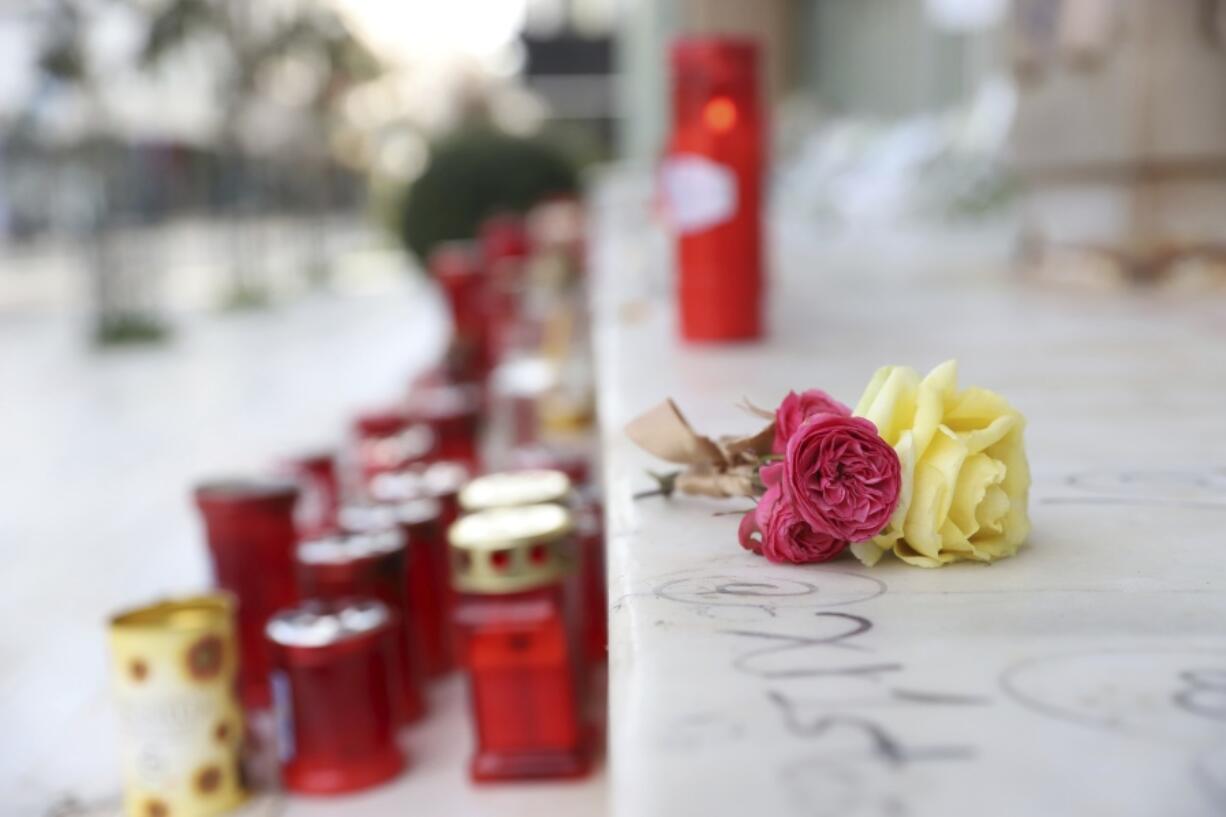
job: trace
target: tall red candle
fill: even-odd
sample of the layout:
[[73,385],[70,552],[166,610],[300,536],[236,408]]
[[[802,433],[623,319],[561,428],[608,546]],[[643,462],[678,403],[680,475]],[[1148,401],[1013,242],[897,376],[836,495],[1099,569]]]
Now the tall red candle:
[[677,237],[678,288],[681,336],[690,341],[721,341],[754,339],[761,336],[764,281],[762,246],[762,197],[763,131],[758,84],[758,48],[750,41],[719,36],[676,40],[671,51],[673,130],[661,175],[663,198]]
[[481,257],[477,248],[472,242],[453,241],[442,244],[431,253],[427,263],[430,274],[438,284],[450,309],[453,328],[453,336],[447,368],[454,375],[464,378],[482,378],[490,366],[487,356],[489,328],[487,317],[487,280],[482,271]]
[[447,460],[461,463],[472,471],[479,471],[480,459],[479,445],[482,415],[481,390],[472,384],[437,384],[414,389],[408,397],[407,414],[412,421],[434,432],[435,447],[429,458],[433,460]]
[[420,645],[421,663],[427,677],[442,676],[454,668],[450,619],[451,593],[447,575],[446,541],[441,522],[441,508],[438,501],[421,496],[379,504],[347,506],[340,511],[340,524],[346,531],[367,532],[383,530],[390,526],[398,526],[407,543],[406,600],[415,643]]
[[404,722],[418,721],[425,713],[426,707],[423,689],[424,667],[423,647],[413,625],[412,612],[407,603],[407,580],[404,538],[398,529],[389,525],[385,529],[362,533],[340,533],[303,541],[298,547],[296,556],[300,586],[304,596],[313,599],[334,601],[357,597],[375,598],[385,604],[393,615],[393,625],[396,632],[397,688],[400,719]]
[[300,491],[292,481],[244,478],[212,481],[201,484],[194,491],[195,502],[203,518],[208,548],[216,584],[234,595],[238,601],[237,625],[240,654],[239,684],[242,700],[249,708],[266,708],[271,702],[267,679],[269,663],[264,631],[268,619],[278,610],[292,605],[297,597],[293,557],[297,537],[293,511]]
[[340,504],[340,482],[335,452],[328,450],[305,453],[287,460],[285,467],[299,483],[301,494],[295,513],[297,525],[304,538],[322,535],[336,528],[336,514]]
[[353,433],[357,470],[362,490],[368,494],[371,484],[379,475],[399,470],[415,462],[423,462],[433,454],[437,444],[436,434],[424,424],[417,423],[400,409],[386,409],[361,413],[353,420]]

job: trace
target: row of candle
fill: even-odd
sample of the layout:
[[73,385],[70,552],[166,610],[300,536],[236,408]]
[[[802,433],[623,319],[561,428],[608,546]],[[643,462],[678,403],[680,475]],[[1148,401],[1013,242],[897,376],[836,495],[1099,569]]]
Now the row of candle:
[[[467,672],[477,747],[469,771],[476,781],[576,776],[589,769],[594,724],[586,716],[587,669],[604,659],[605,609],[601,528],[585,440],[573,434],[580,411],[564,412],[569,439],[545,439],[537,432],[551,424],[539,408],[573,349],[559,349],[551,324],[572,327],[582,308],[576,205],[555,201],[530,215],[531,241],[519,220],[503,216],[490,220],[476,245],[444,245],[429,260],[452,312],[454,334],[447,357],[437,369],[414,381],[405,402],[356,416],[342,448],[290,459],[279,477],[209,480],[197,485],[193,496],[202,518],[216,585],[228,595],[167,603],[115,618],[112,629],[122,706],[148,713],[153,688],[144,658],[156,633],[165,652],[196,656],[203,637],[218,661],[208,689],[231,682],[247,712],[274,711],[282,785],[303,794],[352,791],[386,780],[406,767],[396,730],[426,715],[425,685],[462,665]],[[228,711],[180,734],[211,735],[186,774],[150,777],[139,752],[130,752],[128,813],[145,817],[214,815],[241,790],[237,766],[242,716]],[[181,762],[184,748],[161,744],[146,731],[138,742],[144,755]],[[473,478],[491,464],[515,471]],[[175,692],[197,694],[194,675]],[[538,367],[526,386],[523,372]]]

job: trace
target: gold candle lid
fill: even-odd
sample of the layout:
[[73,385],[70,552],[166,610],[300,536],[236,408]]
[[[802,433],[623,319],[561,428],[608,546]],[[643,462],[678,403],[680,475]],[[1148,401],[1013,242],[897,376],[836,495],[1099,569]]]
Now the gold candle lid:
[[459,502],[462,509],[469,512],[481,511],[490,509],[550,503],[565,504],[569,499],[572,488],[570,479],[561,471],[545,469],[495,473],[479,477],[466,484],[459,494]]
[[451,526],[449,533],[453,588],[461,592],[490,594],[518,592],[554,583],[571,569],[574,557],[570,537],[575,525],[571,512],[557,504],[540,504],[520,507],[498,508],[476,512],[463,517]]
[[110,624],[113,631],[134,632],[167,631],[184,632],[211,629],[220,623],[229,627],[234,613],[234,601],[228,594],[218,593],[190,597],[164,600],[141,607],[123,611],[111,617]]

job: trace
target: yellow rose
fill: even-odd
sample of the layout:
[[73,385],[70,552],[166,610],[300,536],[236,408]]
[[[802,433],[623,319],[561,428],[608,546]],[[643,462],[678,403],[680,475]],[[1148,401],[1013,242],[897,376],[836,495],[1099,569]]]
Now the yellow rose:
[[934,568],[959,560],[991,561],[1014,555],[1029,533],[1028,498],[1030,479],[1023,438],[1024,417],[997,394],[980,388],[957,389],[957,361],[946,361],[921,380],[916,370],[890,365],[877,371],[853,412],[874,422],[883,438],[897,450],[902,467],[903,481],[899,502],[886,529],[872,540],[851,545],[852,552],[866,565],[874,565],[888,549],[908,564]]

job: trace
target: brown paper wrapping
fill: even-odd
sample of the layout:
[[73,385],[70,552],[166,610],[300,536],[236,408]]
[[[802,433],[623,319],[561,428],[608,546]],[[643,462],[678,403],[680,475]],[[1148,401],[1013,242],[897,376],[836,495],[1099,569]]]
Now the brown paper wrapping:
[[665,461],[686,466],[676,477],[673,488],[684,493],[721,498],[730,497],[756,497],[762,493],[762,487],[757,475],[759,467],[769,458],[774,432],[774,422],[748,437],[722,437],[717,440],[695,432],[674,402],[669,399],[644,413],[627,425],[626,432],[630,439],[646,451]]

